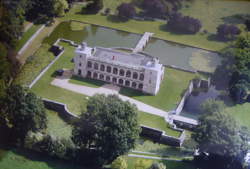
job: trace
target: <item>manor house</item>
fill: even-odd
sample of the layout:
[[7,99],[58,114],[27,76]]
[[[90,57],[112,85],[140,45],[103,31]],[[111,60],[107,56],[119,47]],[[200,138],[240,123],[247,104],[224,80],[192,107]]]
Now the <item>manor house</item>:
[[74,74],[85,78],[85,77],[89,78],[96,79],[117,85],[132,88],[149,94],[156,95],[160,88],[161,82],[164,76],[164,66],[158,62],[160,60],[144,53],[137,53],[121,51],[108,48],[98,47],[91,48],[85,43],[83,43],[77,47],[75,51],[74,64],[75,62]]

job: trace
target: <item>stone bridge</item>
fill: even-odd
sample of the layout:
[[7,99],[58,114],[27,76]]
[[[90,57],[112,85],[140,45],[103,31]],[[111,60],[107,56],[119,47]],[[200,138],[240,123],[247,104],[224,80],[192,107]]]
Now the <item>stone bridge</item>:
[[136,46],[133,50],[133,53],[141,52],[144,48],[148,42],[150,38],[151,37],[152,37],[154,33],[146,32],[145,32],[141,39],[139,41]]

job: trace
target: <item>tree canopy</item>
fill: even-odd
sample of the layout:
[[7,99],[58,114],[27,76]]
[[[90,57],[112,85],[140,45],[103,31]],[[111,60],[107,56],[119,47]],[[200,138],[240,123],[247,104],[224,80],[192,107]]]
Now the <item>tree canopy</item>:
[[137,119],[137,111],[136,107],[128,102],[124,102],[115,95],[111,95],[107,96],[103,95],[96,95],[89,99],[87,106],[87,111],[82,114],[79,122],[77,126],[73,128],[72,139],[75,144],[79,146],[84,150],[95,151],[94,157],[96,158],[95,163],[98,163],[99,165],[111,163],[117,157],[126,153],[135,146],[135,142],[139,135],[140,129]]
[[135,16],[136,12],[134,6],[130,3],[122,3],[121,5],[117,7],[118,12],[118,16],[124,18],[128,19],[129,18],[133,18],[131,17]]
[[14,139],[15,142],[19,138],[22,144],[22,142],[29,131],[31,131],[35,132],[46,128],[47,120],[43,103],[40,98],[39,98],[34,94],[28,91],[29,90],[20,86],[12,86],[8,88],[7,88],[5,93],[7,94],[1,99],[1,105],[0,109],[1,117],[3,123],[1,125],[8,127],[11,135],[10,139]]

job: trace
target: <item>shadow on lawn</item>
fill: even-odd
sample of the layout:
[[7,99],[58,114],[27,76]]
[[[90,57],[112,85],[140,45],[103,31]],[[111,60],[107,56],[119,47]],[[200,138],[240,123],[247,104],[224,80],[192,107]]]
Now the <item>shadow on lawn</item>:
[[98,80],[86,78],[84,78],[77,76],[73,76],[72,75],[71,80],[74,80],[78,82],[79,83],[87,84],[92,85],[99,87],[104,86],[102,85],[107,84],[105,82]]
[[122,95],[124,95],[129,97],[142,96],[151,96],[151,95],[143,93],[143,92],[133,89],[124,87],[121,87],[120,91],[118,92]]

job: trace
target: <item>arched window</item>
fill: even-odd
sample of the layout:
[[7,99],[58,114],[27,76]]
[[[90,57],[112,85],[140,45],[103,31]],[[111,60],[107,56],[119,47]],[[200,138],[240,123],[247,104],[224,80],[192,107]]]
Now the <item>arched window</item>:
[[118,74],[118,69],[117,68],[113,68],[113,74]]
[[107,66],[107,72],[110,73],[111,73],[111,67],[109,66]]
[[117,78],[113,77],[112,81],[113,83],[117,83]]
[[139,84],[138,88],[141,89],[143,89],[143,84]]
[[93,76],[94,78],[98,78],[98,74],[96,73],[94,73]]
[[100,68],[101,71],[105,71],[105,66],[102,64]]
[[87,73],[87,77],[91,77],[92,74],[89,70]]
[[98,70],[99,65],[97,64],[99,63],[95,63],[94,65],[94,69]]
[[126,77],[130,78],[131,76],[131,71],[128,70],[126,73]]
[[110,76],[106,76],[106,81],[110,81]]
[[144,79],[144,75],[145,74],[141,73],[139,78],[142,82]]
[[138,78],[138,74],[139,73],[135,72],[133,74],[133,79],[137,79]]
[[92,62],[90,61],[88,61],[87,66],[88,68],[92,68]]
[[128,86],[129,87],[130,85],[130,81],[126,80],[125,82],[125,86]]
[[123,69],[120,69],[119,75],[122,76],[124,76],[125,72]]
[[132,87],[134,88],[138,87],[137,86],[136,82],[132,82]]
[[104,76],[105,75],[101,74],[99,75],[99,79],[104,80]]
[[119,79],[119,84],[122,85],[123,85],[123,81],[124,83],[123,79]]

